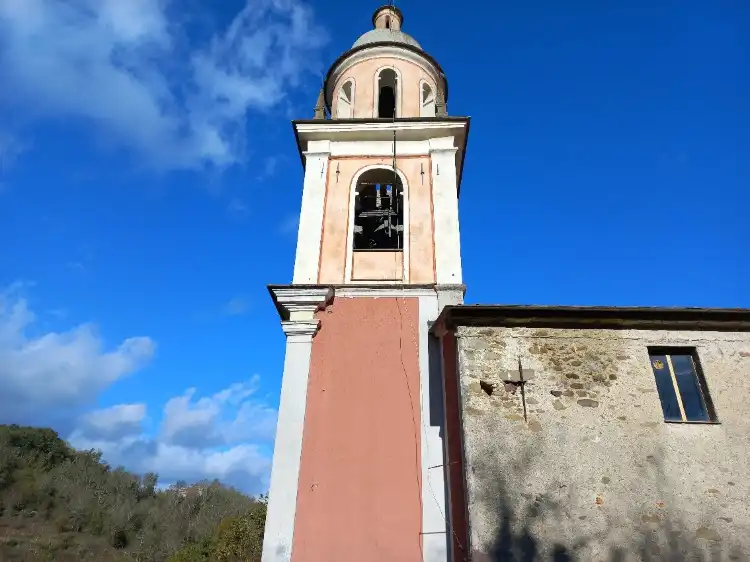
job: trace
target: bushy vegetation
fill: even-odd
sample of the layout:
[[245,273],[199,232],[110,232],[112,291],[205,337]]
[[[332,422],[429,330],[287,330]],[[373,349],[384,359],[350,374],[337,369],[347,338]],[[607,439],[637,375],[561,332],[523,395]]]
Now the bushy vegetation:
[[157,474],[147,474],[141,477],[102,462],[99,451],[75,451],[52,430],[0,425],[0,560],[19,562],[46,560],[85,562],[135,561],[140,562],[259,562],[266,511],[266,498],[250,498],[216,481],[187,486],[181,482],[163,491],[157,490]]

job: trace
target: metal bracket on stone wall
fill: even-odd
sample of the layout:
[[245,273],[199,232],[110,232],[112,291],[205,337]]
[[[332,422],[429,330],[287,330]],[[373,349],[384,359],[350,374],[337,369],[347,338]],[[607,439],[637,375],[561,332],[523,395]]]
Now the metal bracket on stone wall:
[[502,378],[506,391],[515,394],[516,389],[520,387],[523,409],[524,420],[527,421],[527,409],[525,397],[525,384],[530,380],[534,378],[535,374],[534,370],[523,368],[521,361],[519,356],[518,363],[518,369],[514,370],[507,370],[502,373]]

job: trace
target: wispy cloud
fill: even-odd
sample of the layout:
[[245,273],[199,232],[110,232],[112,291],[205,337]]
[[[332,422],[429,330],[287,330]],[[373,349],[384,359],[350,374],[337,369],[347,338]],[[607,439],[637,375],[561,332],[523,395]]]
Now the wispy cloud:
[[13,85],[0,96],[5,111],[18,111],[35,118],[70,116],[81,118],[109,132],[122,143],[142,153],[153,166],[165,168],[193,168],[206,165],[225,166],[242,160],[247,139],[247,114],[252,111],[264,111],[283,105],[290,90],[298,86],[303,77],[315,69],[316,56],[327,38],[303,0],[249,0],[227,27],[202,44],[191,43],[189,31],[169,16],[183,7],[172,0],[0,0],[0,82]]
[[291,235],[297,233],[299,222],[300,217],[299,213],[295,213],[287,216],[279,223],[278,230],[280,234],[285,235]]
[[248,300],[244,297],[239,296],[230,300],[224,307],[224,314],[232,316],[240,315],[244,314],[248,310],[249,304]]
[[29,148],[27,144],[23,142],[15,136],[9,133],[0,131],[0,180],[4,173],[8,171],[20,156]]
[[256,179],[260,181],[270,178],[274,176],[279,166],[283,163],[284,157],[283,155],[273,155],[275,156],[270,156],[264,159],[261,170]]
[[249,215],[250,211],[247,205],[241,198],[237,197],[231,198],[227,208],[228,213],[234,218],[240,219],[245,218]]

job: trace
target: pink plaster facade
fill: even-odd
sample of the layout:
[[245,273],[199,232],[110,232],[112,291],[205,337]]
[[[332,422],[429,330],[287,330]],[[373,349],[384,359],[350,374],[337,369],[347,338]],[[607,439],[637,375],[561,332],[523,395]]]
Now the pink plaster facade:
[[[348,251],[348,230],[350,221],[352,182],[359,171],[366,167],[377,165],[392,166],[392,159],[387,157],[357,158],[332,158],[328,168],[328,172],[318,282],[322,284],[338,284],[348,282],[345,278],[348,257],[353,253]],[[408,282],[414,284],[426,284],[435,282],[435,262],[431,163],[428,156],[397,158],[396,166],[406,179],[408,194],[408,223],[407,232],[409,249]],[[393,260],[363,258],[355,261],[352,265],[360,264],[374,280],[398,280],[393,275]],[[372,270],[376,263],[381,263],[380,269]],[[358,268],[352,267],[353,278]]]
[[352,280],[363,281],[373,280],[378,281],[402,281],[404,272],[403,261],[403,252],[394,252],[385,251],[381,252],[354,252],[352,256]]
[[338,298],[325,311],[318,313],[322,326],[313,341],[291,562],[328,562],[342,560],[362,562],[415,562],[421,560],[422,537],[421,532],[420,382],[417,345],[419,305],[417,298]]
[[338,101],[340,88],[350,79],[354,81],[353,118],[370,118],[377,117],[375,100],[377,75],[383,68],[390,68],[395,69],[399,78],[396,104],[398,117],[419,117],[422,102],[421,93],[421,83],[426,82],[436,92],[436,79],[424,68],[419,65],[407,60],[393,57],[375,56],[356,63],[346,71],[342,75],[336,82],[332,104],[332,115],[337,116]]

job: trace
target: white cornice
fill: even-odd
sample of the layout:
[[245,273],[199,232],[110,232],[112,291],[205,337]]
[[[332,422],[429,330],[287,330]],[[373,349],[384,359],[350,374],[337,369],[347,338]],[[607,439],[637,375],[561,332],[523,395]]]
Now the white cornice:
[[381,121],[363,122],[338,122],[331,120],[322,120],[318,122],[295,122],[294,126],[301,143],[323,140],[338,141],[351,141],[374,140],[392,141],[394,130],[399,141],[419,141],[452,136],[465,138],[468,124],[464,118],[454,120],[425,120],[385,122]]
[[280,314],[286,322],[303,322],[313,321],[315,312],[325,307],[333,297],[333,289],[329,287],[301,287],[289,286],[281,287],[268,287],[272,293]]
[[436,291],[432,288],[415,287],[411,289],[408,285],[401,288],[391,287],[386,287],[380,288],[371,286],[365,287],[359,287],[352,285],[353,286],[340,287],[336,289],[336,296],[339,298],[348,298],[367,297],[374,298],[399,297],[404,298],[427,297],[436,297]]

